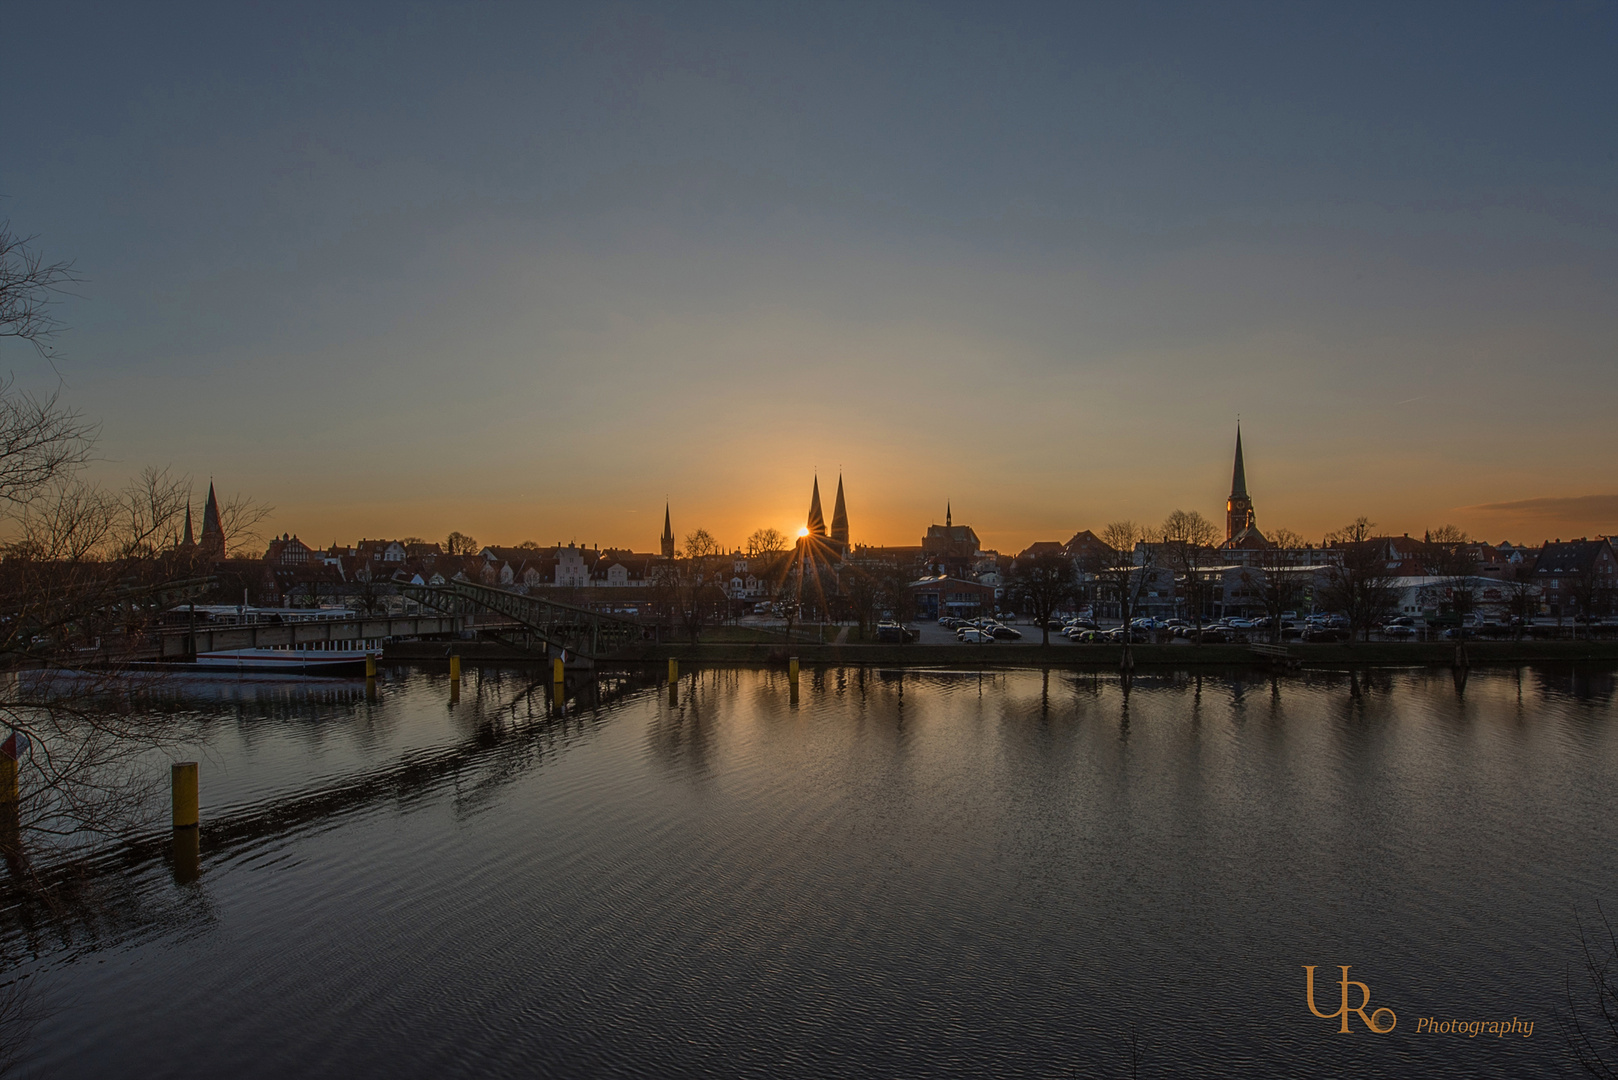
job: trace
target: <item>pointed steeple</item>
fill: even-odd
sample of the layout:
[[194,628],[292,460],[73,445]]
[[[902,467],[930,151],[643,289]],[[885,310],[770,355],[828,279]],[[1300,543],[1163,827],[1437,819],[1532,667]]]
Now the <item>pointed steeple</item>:
[[1249,543],[1254,537],[1246,535],[1250,529],[1256,534],[1253,503],[1247,491],[1240,427],[1238,422],[1231,495],[1227,501],[1227,528],[1226,547]]
[[949,501],[947,499],[946,508],[946,528],[952,527],[952,513]]
[[219,508],[213,484],[211,480],[204,511],[199,546],[202,551],[216,559],[224,559],[226,552],[226,540],[221,525]]
[[830,535],[832,540],[846,548],[849,541],[849,529],[841,474],[839,474],[838,486],[834,506]]
[[665,509],[665,523],[661,539],[661,552],[663,557],[671,559],[674,555],[675,542],[672,531],[669,505],[666,500]]
[[183,535],[180,546],[184,549],[190,549],[195,547],[192,516],[191,509],[188,503],[186,510]]
[[1240,427],[1238,422],[1235,452],[1231,498],[1244,498],[1248,497],[1246,486]]
[[815,477],[808,517],[806,524],[810,535],[824,537],[827,531],[822,509],[818,486],[818,476]]

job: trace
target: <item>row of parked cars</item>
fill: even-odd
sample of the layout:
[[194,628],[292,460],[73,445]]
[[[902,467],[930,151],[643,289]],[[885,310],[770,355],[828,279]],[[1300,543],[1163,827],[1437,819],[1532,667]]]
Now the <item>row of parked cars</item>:
[[997,640],[1016,640],[1022,637],[1021,632],[994,619],[984,618],[968,620],[946,616],[938,618],[938,624],[954,630],[957,640],[966,643],[988,644]]

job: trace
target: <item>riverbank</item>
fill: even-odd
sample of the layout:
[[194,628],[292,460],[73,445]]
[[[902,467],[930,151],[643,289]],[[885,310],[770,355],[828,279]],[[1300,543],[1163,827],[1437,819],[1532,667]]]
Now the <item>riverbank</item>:
[[[705,643],[648,645],[603,662],[611,665],[665,662],[670,659],[707,666],[782,666],[794,655],[804,665],[939,668],[1049,668],[1118,670],[1122,659],[1122,646],[1051,647],[990,645],[856,644]],[[1283,661],[1263,655],[1248,645],[1137,645],[1132,648],[1134,668],[1253,667],[1295,667],[1309,669],[1343,669],[1373,667],[1452,667],[1457,659],[1453,643],[1364,642],[1352,644],[1289,644]],[[1583,662],[1618,663],[1618,642],[1525,641],[1519,642],[1468,642],[1467,661],[1472,666]],[[446,663],[452,651],[466,663],[499,664],[542,663],[544,659],[494,642],[391,642],[384,650],[385,662]]]

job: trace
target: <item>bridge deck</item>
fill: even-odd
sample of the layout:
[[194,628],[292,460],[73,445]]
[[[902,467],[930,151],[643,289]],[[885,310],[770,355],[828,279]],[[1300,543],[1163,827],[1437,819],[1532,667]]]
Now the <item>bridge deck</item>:
[[[461,630],[463,621],[460,617],[446,614],[425,614],[410,616],[370,616],[347,619],[223,626],[198,625],[194,634],[194,652],[204,652],[237,649],[311,645],[324,642],[368,640],[392,637],[414,637],[456,634]],[[161,656],[165,659],[181,659],[192,654],[192,631],[185,627],[164,629],[161,638]]]

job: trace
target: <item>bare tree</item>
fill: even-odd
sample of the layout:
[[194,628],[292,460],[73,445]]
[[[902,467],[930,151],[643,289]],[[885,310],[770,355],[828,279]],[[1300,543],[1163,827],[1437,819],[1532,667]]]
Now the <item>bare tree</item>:
[[1131,555],[1137,542],[1148,539],[1149,533],[1146,527],[1128,519],[1108,523],[1103,529],[1100,538],[1103,542],[1123,556]]
[[[188,501],[189,483],[162,470],[149,470],[118,492],[84,482],[79,471],[92,452],[95,429],[55,396],[38,397],[19,391],[8,378],[0,383],[0,597],[0,666],[11,675],[0,689],[0,724],[27,739],[18,763],[19,799],[4,805],[6,861],[18,886],[38,885],[32,869],[40,855],[121,833],[140,822],[151,786],[149,752],[175,735],[185,722],[160,711],[132,708],[129,679],[113,666],[86,671],[86,661],[115,660],[159,623],[173,580],[191,571],[173,549]],[[0,221],[0,337],[27,341],[42,357],[52,357],[50,342],[61,327],[51,311],[54,293],[75,280],[70,263],[48,261]]]
[[1531,567],[1519,567],[1513,578],[1506,582],[1506,604],[1508,612],[1512,617],[1513,638],[1519,641],[1534,618],[1540,614],[1542,602],[1542,587],[1533,579]]
[[71,474],[88,461],[97,431],[95,426],[84,421],[79,413],[62,406],[57,395],[41,398],[18,389],[10,376],[0,379],[0,503],[16,508],[41,495],[52,482]]
[[453,531],[448,534],[445,544],[445,553],[452,556],[464,556],[477,554],[480,549],[476,541],[472,536],[457,531]]
[[1453,525],[1443,525],[1427,531],[1424,552],[1424,567],[1430,575],[1443,577],[1443,585],[1455,624],[1457,666],[1467,665],[1465,617],[1473,613],[1476,600],[1476,549],[1465,532]]
[[1296,609],[1307,592],[1313,576],[1313,571],[1291,565],[1287,561],[1286,549],[1272,548],[1256,553],[1254,564],[1242,573],[1243,580],[1249,591],[1258,595],[1270,620],[1270,640],[1273,645],[1281,642],[1283,612]]
[[847,614],[856,622],[861,642],[867,639],[869,627],[881,608],[885,596],[880,579],[862,566],[845,565],[840,575],[841,598]]
[[654,601],[681,624],[693,644],[697,643],[704,627],[718,620],[724,611],[726,600],[721,584],[724,569],[720,562],[722,551],[718,543],[706,529],[699,528],[686,537],[683,557],[660,565],[653,582]]
[[1607,580],[1600,572],[1600,560],[1593,556],[1566,578],[1567,598],[1574,610],[1573,636],[1577,640],[1579,623],[1584,622],[1586,638],[1593,637],[1592,624],[1610,611],[1612,600],[1611,590]]
[[774,527],[765,527],[754,531],[747,539],[744,551],[749,559],[768,558],[786,550],[788,545],[786,536]]
[[1110,523],[1103,530],[1101,540],[1118,553],[1111,565],[1099,568],[1095,575],[1102,594],[1116,602],[1122,622],[1122,637],[1123,651],[1120,668],[1127,671],[1133,668],[1132,647],[1133,631],[1130,624],[1152,560],[1152,553],[1147,549],[1142,563],[1135,563],[1134,549],[1137,542],[1148,538],[1145,528],[1132,521],[1124,520]]
[[723,554],[723,548],[710,532],[703,528],[697,528],[685,538],[683,549],[686,558],[695,560],[711,558]]
[[274,511],[275,507],[239,493],[227,499],[220,507],[220,525],[226,541],[226,551],[234,553],[232,557],[258,558],[257,548],[263,543],[264,538],[259,527]]
[[1210,559],[1218,533],[1214,525],[1196,511],[1187,512],[1177,509],[1165,519],[1159,531],[1165,560],[1180,582],[1185,596],[1188,612],[1197,631],[1194,641],[1200,642],[1202,621],[1207,604],[1210,585],[1203,571]]
[[1060,551],[1050,551],[1019,559],[1014,564],[1011,575],[1011,592],[1015,602],[1024,607],[1039,623],[1042,633],[1042,647],[1049,646],[1049,623],[1055,611],[1073,596],[1075,587],[1075,568],[1072,560]]
[[1269,539],[1276,548],[1287,550],[1295,550],[1305,547],[1306,541],[1302,534],[1285,527],[1278,527],[1270,531]]
[[1566,1010],[1557,1010],[1557,1018],[1568,1047],[1578,1064],[1590,1075],[1613,1080],[1618,1077],[1618,936],[1598,902],[1596,908],[1599,927],[1586,928],[1582,919],[1577,920],[1582,957],[1583,977],[1576,983],[1571,970],[1566,977]]
[[1386,557],[1381,545],[1372,535],[1373,524],[1363,516],[1326,537],[1325,546],[1341,549],[1341,558],[1330,570],[1325,596],[1328,609],[1343,612],[1350,624],[1350,641],[1357,632],[1368,642],[1371,629],[1393,608],[1393,574],[1388,570]]
[[11,337],[27,342],[45,359],[53,358],[52,340],[62,327],[52,311],[56,296],[81,280],[76,275],[72,261],[49,262],[34,244],[35,237],[22,237],[13,232],[9,220],[0,220],[0,337]]

